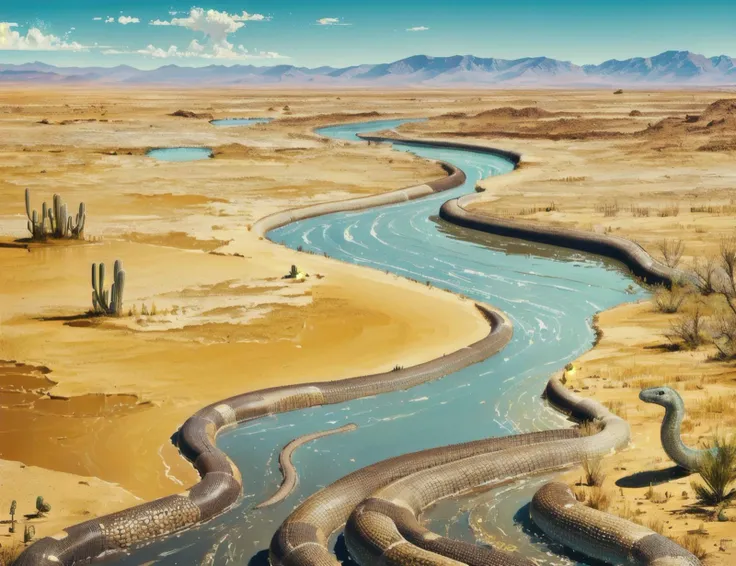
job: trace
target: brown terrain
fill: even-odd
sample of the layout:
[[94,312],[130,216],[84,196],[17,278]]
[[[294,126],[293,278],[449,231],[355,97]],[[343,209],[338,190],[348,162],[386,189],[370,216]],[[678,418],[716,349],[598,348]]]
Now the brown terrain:
[[[59,93],[18,87],[0,92],[0,202],[0,234],[8,244],[26,235],[23,189],[30,186],[35,207],[58,191],[73,210],[81,199],[88,204],[87,244],[0,249],[0,360],[0,476],[0,510],[17,498],[20,513],[32,513],[36,495],[43,495],[55,506],[47,519],[33,520],[39,534],[146,499],[181,490],[197,477],[168,439],[188,415],[213,400],[269,385],[340,377],[417,363],[470,343],[485,331],[470,302],[395,277],[288,250],[257,238],[247,229],[255,220],[278,210],[394,189],[441,176],[440,168],[378,144],[351,144],[320,139],[311,132],[316,125],[378,118],[431,116],[427,122],[401,126],[405,136],[459,140],[519,151],[524,159],[515,173],[482,181],[483,200],[472,206],[477,212],[605,232],[631,238],[660,258],[663,241],[684,243],[681,267],[718,252],[721,237],[735,235],[736,105],[725,92],[498,91],[320,92],[118,90],[70,88]],[[708,342],[694,350],[673,346],[665,336],[674,322],[697,307],[709,318],[723,311],[723,299],[691,293],[677,314],[660,313],[650,301],[618,307],[599,316],[601,341],[566,373],[570,386],[605,402],[632,422],[633,447],[604,461],[605,480],[601,488],[578,487],[581,497],[608,496],[610,509],[708,551],[706,565],[733,564],[734,521],[717,522],[712,509],[697,506],[690,483],[697,475],[652,486],[660,477],[634,474],[671,467],[658,441],[662,409],[637,400],[639,388],[668,383],[682,394],[689,412],[685,437],[690,444],[707,443],[716,431],[730,433],[736,423],[736,369]],[[89,264],[121,258],[127,271],[126,304],[133,316],[106,320],[80,317],[90,306]],[[212,146],[215,159],[181,164],[158,162],[144,156],[147,148],[181,145]],[[271,116],[277,121],[249,128],[213,128],[207,121],[211,117]],[[304,284],[280,279],[294,262],[311,275]],[[565,477],[573,484],[582,476],[578,469]]]

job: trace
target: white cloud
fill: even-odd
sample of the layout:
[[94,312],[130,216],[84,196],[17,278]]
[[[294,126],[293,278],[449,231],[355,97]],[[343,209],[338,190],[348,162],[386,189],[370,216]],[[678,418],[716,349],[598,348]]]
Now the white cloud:
[[427,31],[431,28],[423,26],[416,26],[418,27],[407,28],[406,31],[413,32],[420,32]]
[[118,22],[123,25],[127,25],[133,23],[140,23],[140,19],[136,17],[122,16],[118,17]]
[[[161,26],[178,26],[203,33],[214,42],[222,41],[230,34],[244,27],[246,22],[253,21],[268,21],[270,18],[261,14],[251,14],[244,11],[240,14],[231,14],[227,12],[210,9],[206,10],[196,7],[192,7],[187,17],[177,18],[167,21],[158,19],[150,21],[148,25]],[[177,12],[170,12],[172,16]]]
[[93,21],[100,21],[104,18],[100,17],[93,17]]
[[242,45],[235,46],[226,41],[215,44],[202,44],[194,39],[185,50],[180,50],[176,45],[171,45],[168,49],[160,48],[150,44],[146,48],[137,50],[126,50],[108,49],[101,52],[106,55],[131,54],[147,56],[160,59],[173,58],[196,58],[226,60],[278,59],[284,59],[288,57],[275,52],[248,50]]
[[317,24],[323,26],[348,26],[352,24],[342,22],[339,18],[321,18],[316,21]]
[[0,50],[19,51],[81,51],[86,50],[86,47],[76,42],[69,42],[56,36],[50,34],[46,35],[38,28],[30,28],[25,35],[13,29],[18,27],[18,23],[6,22],[0,22]]
[[105,23],[113,23],[115,22],[115,18],[111,17],[107,17],[105,20]]
[[271,19],[261,14],[251,14],[244,11],[240,14],[231,14],[227,12],[215,10],[205,10],[194,6],[185,17],[173,18],[169,21],[157,19],[149,21],[149,25],[156,26],[174,26],[183,27],[196,32],[200,32],[205,36],[205,41],[201,43],[194,39],[185,50],[179,50],[175,45],[166,50],[149,45],[146,49],[134,53],[149,55],[157,58],[172,57],[197,57],[209,59],[228,59],[232,60],[262,58],[284,58],[285,56],[272,52],[249,50],[242,45],[235,46],[228,41],[228,36],[236,32],[245,26],[244,22],[265,21]]

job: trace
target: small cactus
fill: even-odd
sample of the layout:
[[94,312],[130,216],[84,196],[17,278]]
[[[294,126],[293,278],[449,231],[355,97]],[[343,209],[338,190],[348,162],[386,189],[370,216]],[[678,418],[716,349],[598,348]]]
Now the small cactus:
[[125,279],[125,272],[122,268],[122,264],[120,260],[116,260],[114,264],[113,283],[109,291],[104,289],[105,275],[105,264],[103,263],[92,265],[91,275],[92,283],[92,294],[93,312],[97,314],[118,316],[123,314],[123,298]]
[[15,532],[15,521],[14,517],[16,512],[17,507],[17,503],[16,500],[13,500],[10,507],[11,525],[9,529],[10,534]]
[[38,496],[36,500],[36,508],[39,516],[43,516],[46,512],[47,513],[51,511],[51,505],[44,500],[43,496]]
[[52,207],[48,207],[45,201],[42,205],[41,215],[35,210],[31,210],[30,191],[26,187],[25,194],[25,203],[28,220],[27,226],[33,240],[40,241],[49,236],[58,239],[70,238],[77,239],[83,239],[84,226],[86,221],[86,206],[83,202],[79,204],[79,210],[74,220],[68,215],[67,206],[58,194],[54,194]]
[[32,525],[26,525],[24,529],[24,543],[27,544],[32,541],[35,536],[35,527]]
[[299,271],[296,265],[291,265],[290,271],[287,275],[283,276],[283,279],[295,279],[299,276]]

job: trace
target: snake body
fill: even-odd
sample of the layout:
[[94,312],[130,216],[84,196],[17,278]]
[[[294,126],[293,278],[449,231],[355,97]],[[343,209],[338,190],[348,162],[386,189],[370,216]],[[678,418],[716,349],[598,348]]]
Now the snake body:
[[[326,547],[329,537],[347,521],[346,540],[352,555],[364,566],[377,563],[395,565],[421,562],[425,564],[444,564],[448,556],[432,552],[440,545],[453,560],[467,561],[474,554],[474,562],[485,564],[507,564],[510,557],[498,551],[479,548],[424,532],[416,519],[422,509],[439,499],[485,484],[501,481],[577,463],[583,456],[605,454],[626,444],[629,438],[629,425],[598,403],[580,398],[567,389],[554,377],[546,387],[546,396],[551,403],[581,420],[602,419],[603,429],[595,435],[581,438],[575,429],[564,429],[489,439],[418,452],[393,458],[353,472],[310,497],[286,519],[271,541],[270,554],[272,566],[335,566],[339,564]],[[520,564],[530,564],[525,559],[513,557]]]
[[635,566],[700,566],[699,559],[670,539],[642,526],[612,515],[595,510],[578,502],[567,485],[557,482],[552,482],[545,485],[536,492],[531,503],[530,512],[532,519],[549,537],[570,548],[593,558],[612,564],[625,564]]
[[661,443],[667,455],[678,465],[690,471],[696,472],[700,469],[702,461],[708,454],[716,455],[717,449],[695,449],[688,447],[681,439],[681,425],[685,415],[685,408],[683,400],[675,390],[669,387],[654,387],[640,391],[639,398],[644,402],[661,405],[665,408],[665,415],[662,421],[660,431]]
[[262,508],[270,506],[280,502],[288,496],[296,486],[298,479],[298,475],[291,459],[293,454],[296,449],[305,444],[314,440],[328,436],[354,430],[358,428],[353,422],[343,426],[323,431],[303,435],[293,440],[286,445],[279,455],[279,464],[283,476],[283,480],[277,491],[270,497],[255,507]]

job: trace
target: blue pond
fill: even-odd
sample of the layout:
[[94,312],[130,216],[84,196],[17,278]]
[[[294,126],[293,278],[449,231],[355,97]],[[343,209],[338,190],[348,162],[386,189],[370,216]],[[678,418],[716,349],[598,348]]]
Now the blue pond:
[[252,125],[271,122],[274,119],[270,118],[228,118],[222,119],[212,120],[210,123],[215,126],[250,126]]
[[[241,564],[262,565],[273,532],[298,503],[322,487],[359,468],[391,456],[432,447],[492,436],[566,426],[570,423],[543,403],[539,396],[550,375],[591,347],[594,336],[591,320],[595,312],[645,296],[622,267],[601,258],[564,249],[497,237],[453,226],[436,217],[442,202],[473,191],[477,179],[512,172],[513,166],[503,158],[473,151],[394,144],[394,149],[455,164],[466,172],[468,179],[462,187],[414,201],[358,212],[340,213],[297,222],[269,233],[274,242],[411,278],[499,307],[514,321],[514,336],[510,344],[496,356],[436,381],[415,388],[334,405],[309,408],[245,423],[218,436],[218,443],[236,463],[243,476],[244,497],[226,513],[205,524],[177,535],[131,551],[130,556],[109,558],[118,563],[136,565],[151,561],[163,565],[207,564],[212,565]],[[502,534],[504,542],[549,566],[590,563],[579,557],[551,555],[546,541],[529,529],[524,508],[530,497],[532,483],[522,482],[515,488],[489,494],[498,505],[481,499],[471,516],[493,519],[494,534]],[[351,422],[359,425],[356,431],[320,439],[301,448],[292,457],[299,474],[299,485],[286,500],[270,508],[254,509],[255,505],[270,496],[280,484],[278,453],[292,438]],[[461,539],[477,542],[476,533],[469,526],[469,515],[458,511],[459,503],[447,501],[426,516],[435,529]],[[335,126],[319,131],[330,139],[357,140],[356,134],[399,127],[401,120]]]
[[184,162],[208,159],[213,156],[211,148],[195,147],[175,147],[173,148],[159,148],[148,151],[147,156],[163,161],[174,162]]

